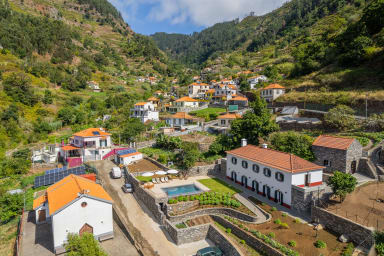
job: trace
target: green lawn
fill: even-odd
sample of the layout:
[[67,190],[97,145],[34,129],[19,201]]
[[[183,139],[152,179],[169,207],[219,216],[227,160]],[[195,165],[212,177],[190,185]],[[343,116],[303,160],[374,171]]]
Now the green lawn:
[[207,108],[205,109],[199,110],[190,112],[190,114],[194,115],[198,117],[203,118],[207,121],[213,120],[221,113],[227,112],[225,108]]
[[138,176],[137,175],[136,179],[143,182],[148,182],[152,181],[152,179],[153,177]]
[[217,178],[211,178],[209,179],[201,179],[197,181],[199,182],[211,190],[215,192],[225,193],[229,193],[232,195],[240,192],[242,191],[232,186]]

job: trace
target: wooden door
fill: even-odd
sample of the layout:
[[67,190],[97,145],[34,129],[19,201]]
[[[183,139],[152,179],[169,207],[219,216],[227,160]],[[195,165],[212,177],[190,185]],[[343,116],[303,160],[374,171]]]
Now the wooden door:
[[352,174],[356,173],[357,166],[357,162],[354,160],[353,162],[352,160],[351,166],[351,170]]
[[45,209],[43,210],[39,210],[38,213],[38,222],[45,222],[46,220],[46,211]]
[[92,234],[93,234],[93,227],[86,223],[86,225],[85,223],[81,229],[80,228],[79,234],[80,236],[84,233],[86,232]]

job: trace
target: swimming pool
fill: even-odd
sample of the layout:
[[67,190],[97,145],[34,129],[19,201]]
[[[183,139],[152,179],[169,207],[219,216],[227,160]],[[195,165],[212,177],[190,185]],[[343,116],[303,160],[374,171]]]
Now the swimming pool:
[[162,188],[163,191],[167,193],[167,195],[171,197],[175,196],[184,195],[196,194],[201,192],[203,191],[193,184],[189,184],[191,185],[185,185],[181,186],[173,187]]

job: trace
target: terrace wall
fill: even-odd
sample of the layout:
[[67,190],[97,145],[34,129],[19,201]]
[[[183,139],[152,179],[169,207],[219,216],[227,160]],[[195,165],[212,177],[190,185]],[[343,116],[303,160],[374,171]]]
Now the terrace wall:
[[211,241],[224,252],[228,255],[235,256],[241,256],[241,254],[239,252],[231,242],[219,231],[213,226],[211,225],[209,225],[208,233],[207,234],[207,238]]
[[179,229],[174,226],[174,224],[167,220],[163,223],[165,223],[164,227],[168,232],[170,236],[177,245],[200,241],[205,239],[207,236],[208,231],[210,224],[207,224],[184,228]]
[[311,216],[312,220],[323,225],[327,229],[339,235],[346,234],[350,240],[357,244],[361,244],[365,248],[369,249],[374,245],[373,233],[374,229],[372,228],[366,227],[355,222],[351,220],[335,214],[325,210],[319,207],[312,205],[311,212]]

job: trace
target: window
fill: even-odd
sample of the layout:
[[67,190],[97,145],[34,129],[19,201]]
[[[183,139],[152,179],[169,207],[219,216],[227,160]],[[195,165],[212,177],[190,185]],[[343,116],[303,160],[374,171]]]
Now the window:
[[248,162],[243,160],[242,163],[242,167],[245,169],[249,168],[248,167]]
[[276,180],[280,181],[281,182],[285,181],[284,180],[284,174],[283,174],[280,172],[276,172],[275,176]]
[[87,202],[82,202],[81,205],[81,207],[85,208],[87,206]]
[[257,164],[253,164],[252,169],[254,172],[258,173],[260,168]]
[[331,166],[331,162],[328,160],[324,160],[324,166]]
[[225,125],[226,124],[225,120],[221,120],[221,125]]
[[231,160],[234,165],[238,164],[237,163],[237,158],[233,157],[232,158]]
[[268,168],[264,168],[263,172],[266,177],[271,177],[271,170]]

